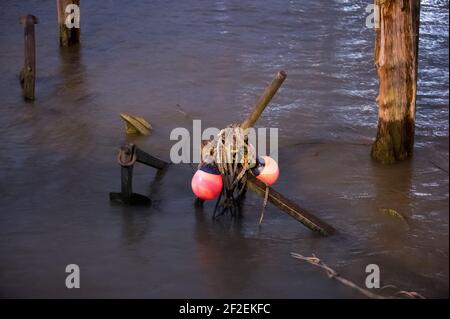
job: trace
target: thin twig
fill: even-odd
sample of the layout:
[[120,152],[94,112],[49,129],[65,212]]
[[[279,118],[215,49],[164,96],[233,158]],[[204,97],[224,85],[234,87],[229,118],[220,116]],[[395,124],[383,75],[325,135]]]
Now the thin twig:
[[[345,285],[358,291],[367,297],[374,299],[390,299],[397,298],[400,296],[404,296],[413,299],[426,299],[424,296],[416,292],[400,291],[396,293],[392,296],[384,296],[370,292],[370,291],[359,286],[349,280],[342,277],[334,270],[328,266],[317,257],[313,253],[312,257],[306,257],[300,254],[296,253],[291,253],[291,256],[297,259],[303,260],[317,267],[321,268],[325,270],[329,278],[335,279]],[[380,289],[382,289],[390,287],[391,288],[396,286],[389,285],[384,287]]]

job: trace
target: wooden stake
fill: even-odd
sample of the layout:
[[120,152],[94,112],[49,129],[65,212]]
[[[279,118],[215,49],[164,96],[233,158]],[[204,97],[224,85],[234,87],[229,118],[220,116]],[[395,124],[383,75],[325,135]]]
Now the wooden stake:
[[[270,202],[284,212],[303,224],[308,228],[325,236],[333,234],[335,230],[333,227],[313,215],[293,202],[286,198],[281,194],[269,187],[268,201]],[[252,175],[248,174],[247,184],[247,188],[253,191],[258,195],[264,198],[266,193],[266,185],[262,182],[257,179]]]
[[[56,0],[57,4],[58,23],[59,29],[59,36],[60,46],[65,47],[76,45],[80,43],[80,25],[79,27],[80,12],[79,8],[80,4],[80,0]],[[71,7],[67,7],[71,5]]]
[[245,130],[251,127],[253,127],[256,122],[259,118],[261,114],[269,103],[286,78],[287,74],[283,71],[279,71],[268,87],[265,90],[254,106],[253,112],[249,115],[247,119],[242,123],[241,128]]
[[38,23],[38,19],[32,15],[28,15],[20,18],[21,25],[24,25],[24,38],[25,42],[24,51],[24,66],[20,73],[20,80],[22,88],[24,98],[27,100],[35,100],[35,89],[36,67],[36,61],[35,38],[35,29],[34,25]]
[[377,98],[379,119],[377,136],[372,148],[371,154],[374,159],[387,164],[396,162],[412,156],[414,140],[416,99],[418,55],[420,0],[401,1],[387,0],[375,0],[375,4],[379,7],[380,25],[376,32],[375,51],[375,63],[379,79],[379,94]]

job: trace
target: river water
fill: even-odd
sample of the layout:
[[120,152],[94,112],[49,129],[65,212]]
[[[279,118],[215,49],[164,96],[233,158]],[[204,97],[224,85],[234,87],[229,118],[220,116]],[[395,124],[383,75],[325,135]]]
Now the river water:
[[[345,277],[363,286],[368,263],[380,266],[382,285],[393,284],[400,290],[416,291],[427,297],[448,297],[449,234],[448,113],[449,108],[448,1],[422,0],[415,158],[392,166],[379,165],[370,159],[370,146],[376,134],[377,116],[376,105],[377,79],[373,64],[374,30],[365,27],[367,0],[299,0],[266,2],[226,0],[170,1],[81,1],[82,46],[78,49],[62,50],[58,48],[55,0],[25,1],[2,0],[0,7],[0,280],[0,297],[277,297],[359,298],[360,294],[329,279],[322,271],[289,256],[291,252],[318,256]],[[241,218],[212,220],[213,203],[207,203],[202,210],[194,207],[189,183],[194,169],[191,165],[171,165],[164,173],[156,174],[154,169],[139,165],[135,169],[134,191],[151,196],[152,207],[123,207],[109,202],[108,192],[120,190],[120,170],[115,158],[120,144],[131,141],[153,155],[169,161],[170,133],[174,127],[192,128],[192,119],[201,119],[203,127],[222,127],[244,119],[269,80],[282,68],[289,76],[257,124],[261,127],[278,127],[280,176],[275,188],[338,229],[337,235],[323,239],[269,204],[262,226],[258,225],[263,199],[248,193]],[[23,29],[17,17],[31,12],[38,17],[36,102],[26,103],[21,97],[18,75],[23,59]],[[155,128],[149,137],[125,136],[119,113],[124,111],[146,117]],[[78,264],[81,272],[81,289],[67,289],[65,283],[67,264]],[[396,209],[406,220],[387,215],[382,209]]]

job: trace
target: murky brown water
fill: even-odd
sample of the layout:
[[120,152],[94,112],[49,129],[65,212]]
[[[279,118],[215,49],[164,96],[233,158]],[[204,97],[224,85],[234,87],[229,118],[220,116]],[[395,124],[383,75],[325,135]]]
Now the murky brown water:
[[[61,51],[58,47],[54,1],[5,1],[0,4],[0,215],[0,297],[339,297],[360,297],[356,293],[327,278],[322,272],[289,256],[291,252],[318,255],[343,275],[363,285],[367,263],[380,265],[382,284],[394,284],[400,289],[417,291],[428,297],[448,297],[449,190],[448,159],[448,1],[422,0],[419,85],[415,157],[410,161],[392,166],[381,166],[369,158],[370,144],[376,133],[376,107],[377,81],[372,60],[374,31],[365,27],[365,7],[372,1],[279,1],[271,4],[254,1],[128,1],[82,1],[82,49]],[[125,141],[133,142],[157,156],[169,160],[169,133],[175,126],[192,127],[192,119],[202,119],[204,126],[222,127],[245,118],[257,96],[280,68],[286,70],[289,78],[257,124],[262,127],[279,127],[281,176],[276,188],[339,229],[339,235],[322,239],[273,207],[268,207],[262,227],[257,227],[262,200],[249,193],[241,220],[211,220],[213,204],[207,204],[202,212],[195,209],[189,183],[194,169],[187,165],[171,166],[163,176],[156,176],[153,168],[136,167],[135,191],[152,195],[152,208],[127,208],[109,203],[108,192],[119,189],[120,170],[116,162],[117,147]],[[22,62],[23,36],[18,16],[32,12],[41,20],[36,28],[38,61],[37,100],[33,103],[22,102],[17,75]],[[125,137],[118,113],[124,111],[144,115],[155,128],[150,137]],[[65,266],[73,262],[81,267],[81,290],[65,289]],[[407,223],[379,212],[384,208],[393,208],[405,215]],[[179,112],[178,103],[188,115]]]

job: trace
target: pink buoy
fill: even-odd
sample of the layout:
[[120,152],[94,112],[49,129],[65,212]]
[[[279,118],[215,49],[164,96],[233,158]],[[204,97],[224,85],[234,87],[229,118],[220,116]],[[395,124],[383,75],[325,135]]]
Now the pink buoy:
[[194,175],[192,179],[191,184],[192,190],[197,197],[204,200],[211,200],[217,197],[221,193],[223,185],[222,177],[216,167],[212,165],[208,164],[203,164],[197,171]]
[[268,156],[262,156],[257,159],[256,167],[251,170],[256,177],[256,178],[269,185],[274,184],[277,180],[279,176],[279,169],[278,165],[275,160]]

